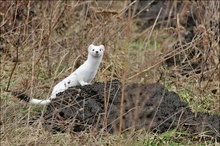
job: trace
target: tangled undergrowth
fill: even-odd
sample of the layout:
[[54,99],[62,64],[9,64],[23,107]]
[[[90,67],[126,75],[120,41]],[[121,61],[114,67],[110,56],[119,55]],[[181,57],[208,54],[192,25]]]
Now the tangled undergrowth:
[[219,115],[219,82],[220,78],[219,67],[220,58],[219,53],[219,1],[186,1],[182,2],[176,1],[130,1],[44,1],[5,1],[0,3],[1,35],[0,39],[1,73],[1,144],[6,145],[46,145],[55,143],[59,145],[69,145],[75,143],[79,145],[101,144],[144,145],[177,144],[206,145],[218,143],[214,141],[202,141],[199,136],[205,133],[199,133],[197,137],[189,138],[180,132],[174,131],[166,131],[163,135],[148,133],[143,129],[116,135],[110,135],[104,132],[100,134],[81,132],[74,135],[63,133],[52,134],[44,129],[40,124],[36,127],[21,124],[37,113],[46,111],[44,107],[35,107],[19,102],[11,96],[11,91],[20,90],[31,96],[42,99],[48,98],[52,87],[78,67],[86,59],[88,45],[92,43],[97,44],[102,44],[107,48],[95,81],[106,82],[117,78],[122,82],[122,86],[126,83],[161,83],[165,88],[176,92],[184,102],[186,102],[195,113],[204,112],[213,115]]
[[[185,131],[188,137],[202,133],[201,138],[205,140],[210,139],[215,139],[216,141],[220,141],[220,129],[219,125],[220,117],[219,115],[210,115],[203,112],[193,113],[187,104],[181,100],[175,92],[166,90],[162,85],[154,83],[155,84],[138,84],[133,83],[125,85],[124,94],[125,94],[124,101],[122,126],[120,128],[120,111],[122,90],[122,85],[118,80],[114,80],[105,83],[97,82],[92,85],[84,86],[79,86],[71,88],[63,92],[58,94],[56,99],[53,99],[46,109],[44,113],[40,112],[28,120],[28,124],[38,126],[40,123],[45,129],[54,133],[60,132],[73,133],[84,131],[85,132],[100,133],[100,131],[108,133],[118,133],[121,129],[123,132],[128,131],[137,130],[145,127],[148,132],[157,133],[163,133],[170,130]],[[13,93],[19,99],[24,99],[27,103],[30,99],[30,97],[24,93]]]

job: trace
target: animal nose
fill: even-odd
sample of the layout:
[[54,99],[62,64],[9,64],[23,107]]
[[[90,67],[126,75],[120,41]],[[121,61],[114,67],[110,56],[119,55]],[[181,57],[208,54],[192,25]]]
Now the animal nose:
[[98,54],[98,51],[96,51],[96,54]]

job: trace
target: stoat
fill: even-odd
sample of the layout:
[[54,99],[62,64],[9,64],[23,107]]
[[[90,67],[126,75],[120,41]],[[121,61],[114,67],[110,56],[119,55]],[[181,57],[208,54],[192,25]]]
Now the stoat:
[[[23,100],[28,101],[29,99],[30,104],[39,105],[43,105],[48,104],[50,103],[52,99],[56,98],[56,95],[57,93],[65,91],[67,88],[72,87],[79,85],[83,86],[85,85],[89,85],[94,78],[96,74],[99,67],[101,61],[103,57],[104,51],[104,45],[96,46],[92,44],[88,47],[88,57],[86,61],[78,68],[71,74],[60,82],[54,86],[50,97],[46,100],[42,100],[31,98],[26,99],[27,96],[20,96],[18,95],[17,97]],[[25,98],[25,99],[22,98],[26,97]]]

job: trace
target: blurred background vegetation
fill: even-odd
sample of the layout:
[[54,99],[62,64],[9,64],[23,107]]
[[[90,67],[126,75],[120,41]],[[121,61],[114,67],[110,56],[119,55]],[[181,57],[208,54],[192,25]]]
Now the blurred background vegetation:
[[[216,1],[156,1],[152,0],[140,1],[36,1],[21,1],[1,1],[0,4],[1,37],[0,35],[1,79],[1,143],[4,145],[26,145],[43,144],[42,141],[49,143],[58,143],[58,145],[69,145],[73,140],[77,143],[89,142],[100,145],[108,143],[112,145],[118,144],[114,136],[98,137],[83,133],[77,136],[73,136],[66,134],[61,134],[53,135],[46,132],[42,129],[35,129],[22,125],[20,121],[24,120],[35,111],[42,110],[41,108],[34,108],[19,102],[11,97],[10,92],[14,90],[20,90],[24,91],[30,95],[39,98],[44,99],[48,97],[53,86],[68,75],[84,62],[87,56],[87,47],[92,43],[96,45],[103,44],[106,49],[104,57],[97,75],[94,81],[104,81],[114,79],[123,80],[123,74],[127,78],[122,82],[131,83],[148,83],[159,82],[168,89],[177,92],[184,101],[186,101],[195,112],[202,111],[212,114],[220,114],[219,107],[219,82],[220,78],[219,65],[220,58],[219,51],[220,40],[219,39],[219,22],[220,2]],[[155,141],[155,136],[150,137],[148,143],[154,145],[167,144],[177,137],[170,135],[170,139],[165,138],[160,138]],[[199,141],[186,140],[182,138],[183,144],[210,144]],[[141,141],[146,140],[145,137],[139,135]],[[122,137],[122,145],[126,145],[126,141]],[[134,145],[140,145],[135,138]],[[82,138],[87,141],[81,141]],[[173,145],[176,144],[174,140]]]

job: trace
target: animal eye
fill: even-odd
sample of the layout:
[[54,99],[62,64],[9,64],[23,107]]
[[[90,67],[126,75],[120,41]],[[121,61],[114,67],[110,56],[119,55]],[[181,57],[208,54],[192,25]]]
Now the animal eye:
[[94,49],[91,50],[94,51]]
[[100,50],[101,52],[101,49]]

